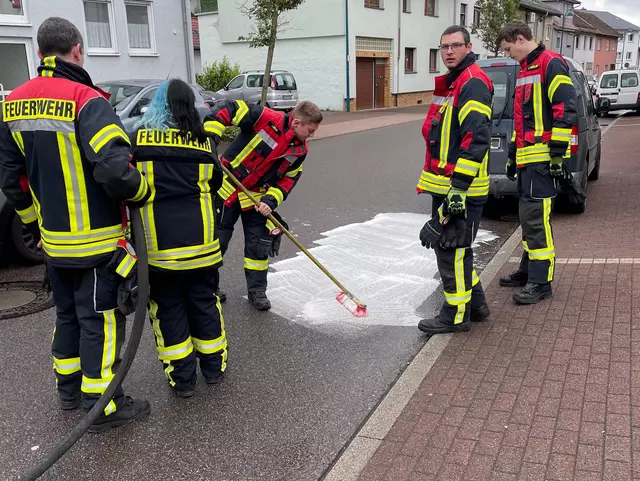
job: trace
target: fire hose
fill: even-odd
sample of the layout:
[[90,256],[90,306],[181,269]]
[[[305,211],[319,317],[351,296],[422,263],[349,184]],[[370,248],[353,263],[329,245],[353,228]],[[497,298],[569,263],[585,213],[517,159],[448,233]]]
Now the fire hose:
[[134,239],[139,240],[135,244],[137,259],[137,275],[138,283],[137,302],[130,339],[117,371],[104,392],[92,408],[76,426],[65,439],[55,446],[53,450],[30,471],[21,477],[20,481],[32,481],[37,479],[58,461],[86,432],[102,413],[127,375],[134,359],[142,336],[146,318],[146,309],[149,293],[149,284],[148,261],[144,229],[139,208],[130,208],[130,216]]

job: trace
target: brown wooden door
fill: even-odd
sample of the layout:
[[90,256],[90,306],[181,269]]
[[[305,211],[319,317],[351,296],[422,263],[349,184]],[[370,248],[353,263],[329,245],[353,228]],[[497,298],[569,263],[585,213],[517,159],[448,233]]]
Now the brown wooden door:
[[374,108],[374,63],[373,59],[363,58],[357,58],[356,65],[356,107],[358,110]]
[[386,67],[384,63],[382,64],[375,64],[375,107],[380,108],[384,107],[385,97],[385,85]]

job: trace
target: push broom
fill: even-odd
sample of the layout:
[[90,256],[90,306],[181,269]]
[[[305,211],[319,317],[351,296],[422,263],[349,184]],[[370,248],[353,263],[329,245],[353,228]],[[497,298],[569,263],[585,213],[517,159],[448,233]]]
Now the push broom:
[[[366,317],[366,305],[356,297],[348,290],[319,262],[274,216],[270,214],[267,218],[275,225],[314,263],[340,290],[335,299],[356,317]],[[221,163],[222,170],[227,176],[256,206],[260,206],[260,203],[244,185],[233,175],[225,165]]]

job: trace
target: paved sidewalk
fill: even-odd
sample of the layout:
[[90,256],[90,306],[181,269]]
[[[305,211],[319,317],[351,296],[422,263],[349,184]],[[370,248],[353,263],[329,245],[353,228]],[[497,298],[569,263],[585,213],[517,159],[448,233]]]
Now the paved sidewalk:
[[[631,139],[640,134],[637,117],[619,120],[604,137],[600,180],[590,185],[587,212],[582,215],[554,215],[553,222],[558,257],[553,299],[530,306],[515,306],[510,299],[515,289],[498,287],[497,278],[516,268],[515,259],[505,265],[487,289],[492,315],[488,323],[473,326],[471,333],[454,335],[358,479],[362,480],[425,481],[475,480],[508,481],[569,480],[640,480],[640,204],[636,199],[640,186],[640,157]],[[519,247],[512,255],[519,256]]]

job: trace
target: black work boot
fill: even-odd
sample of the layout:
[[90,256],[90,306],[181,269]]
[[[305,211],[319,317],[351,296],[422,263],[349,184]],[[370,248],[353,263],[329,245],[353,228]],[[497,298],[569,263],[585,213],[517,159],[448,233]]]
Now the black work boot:
[[475,309],[472,308],[470,318],[471,322],[481,322],[488,318],[490,314],[490,310],[488,305],[485,301],[482,305]]
[[519,270],[514,272],[507,276],[503,277],[499,279],[499,285],[505,287],[521,287],[526,285],[528,281],[528,273]]
[[215,291],[215,295],[219,298],[221,303],[224,303],[227,299],[227,297],[226,292],[220,289],[218,289]]
[[184,398],[188,398],[192,397],[195,393],[195,389],[177,389],[173,388],[174,392],[175,393],[177,397]]
[[264,311],[271,309],[271,304],[264,291],[259,291],[255,292],[248,292],[248,299],[257,310]]
[[543,299],[552,298],[552,291],[550,283],[541,284],[527,283],[524,287],[521,292],[515,293],[513,297],[515,304],[534,304]]
[[221,372],[217,375],[212,377],[205,377],[205,381],[207,384],[214,385],[219,383],[222,381],[224,374],[225,373]]
[[466,321],[456,325],[446,323],[437,316],[435,318],[427,319],[423,319],[419,322],[418,327],[421,331],[430,334],[436,334],[462,332],[467,332],[471,329],[470,321]]
[[100,433],[112,428],[121,426],[129,423],[149,413],[151,408],[147,400],[135,399],[127,396],[124,404],[113,413],[107,416],[104,413],[89,427],[88,432],[95,433]]
[[81,404],[81,398],[80,396],[76,397],[78,398],[66,399],[59,397],[60,406],[62,410],[73,410],[78,408]]

